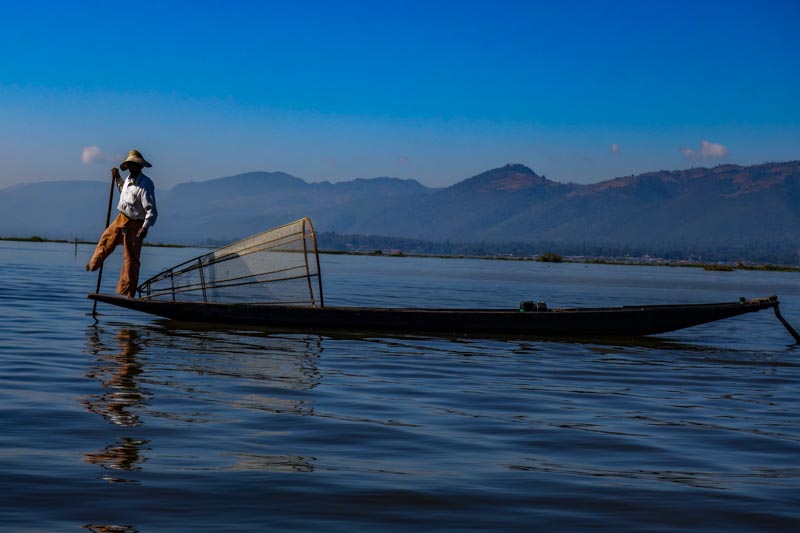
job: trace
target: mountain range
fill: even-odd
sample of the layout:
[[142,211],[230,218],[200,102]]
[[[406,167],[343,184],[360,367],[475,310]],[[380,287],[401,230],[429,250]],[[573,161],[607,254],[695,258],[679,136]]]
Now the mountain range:
[[[282,172],[255,172],[198,182],[187,182],[157,193],[160,217],[149,238],[155,242],[201,244],[231,241],[309,215],[318,233],[344,235],[376,235],[435,242],[506,243],[537,243],[554,248],[593,244],[614,247],[636,247],[651,253],[676,247],[730,249],[743,258],[755,247],[780,250],[791,255],[800,247],[800,160],[749,166],[728,165],[684,170],[651,172],[585,185],[552,181],[521,164],[511,164],[495,168],[442,189],[429,188],[414,180],[383,177],[339,182],[309,182]],[[20,184],[0,190],[0,237],[41,235],[47,238],[93,240],[100,234],[107,204],[108,183],[89,181]]]

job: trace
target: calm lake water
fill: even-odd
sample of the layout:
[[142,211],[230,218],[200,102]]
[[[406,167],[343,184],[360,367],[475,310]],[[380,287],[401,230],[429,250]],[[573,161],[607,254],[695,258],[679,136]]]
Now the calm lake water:
[[[783,530],[800,531],[800,350],[770,312],[760,312],[651,339],[627,342],[570,342],[406,336],[327,336],[191,327],[100,304],[97,323],[88,315],[97,275],[82,271],[91,251],[87,246],[0,242],[0,528],[4,531],[53,531],[472,530]],[[800,275],[795,273],[707,272],[697,269],[323,255],[321,261],[328,305],[516,307],[520,300],[545,300],[551,307],[721,301],[778,294],[787,320],[800,327]],[[202,252],[198,249],[144,249],[143,278]],[[106,265],[103,291],[112,292],[120,265],[118,255]]]

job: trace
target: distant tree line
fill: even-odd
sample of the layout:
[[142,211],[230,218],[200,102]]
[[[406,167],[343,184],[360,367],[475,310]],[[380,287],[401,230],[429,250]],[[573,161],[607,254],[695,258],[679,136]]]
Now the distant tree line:
[[373,252],[377,250],[394,250],[407,254],[467,256],[496,256],[537,257],[549,252],[561,256],[603,257],[608,258],[635,257],[639,258],[647,256],[669,260],[691,260],[709,262],[750,262],[763,264],[800,265],[800,242],[790,243],[764,241],[736,242],[713,244],[691,241],[629,244],[586,242],[569,243],[548,241],[532,242],[453,242],[448,240],[440,242],[406,238],[370,235],[347,235],[331,232],[317,233],[318,246],[322,250],[364,252]]

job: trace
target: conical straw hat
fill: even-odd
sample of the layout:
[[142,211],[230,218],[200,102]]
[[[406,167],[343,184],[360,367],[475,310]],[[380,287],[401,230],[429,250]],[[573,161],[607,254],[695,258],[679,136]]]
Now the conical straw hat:
[[150,163],[145,160],[140,152],[136,150],[131,150],[128,155],[127,159],[120,164],[121,170],[127,170],[128,164],[130,162],[136,163],[144,167],[153,167]]

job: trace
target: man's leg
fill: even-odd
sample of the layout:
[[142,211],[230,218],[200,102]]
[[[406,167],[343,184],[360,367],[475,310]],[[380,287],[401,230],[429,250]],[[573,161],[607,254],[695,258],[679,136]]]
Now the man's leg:
[[140,256],[143,239],[139,239],[136,234],[143,224],[142,220],[129,220],[123,240],[124,251],[123,262],[119,280],[116,291],[120,294],[130,297],[134,297],[138,285],[138,281],[140,266]]
[[113,252],[116,247],[122,240],[122,232],[128,219],[123,214],[119,214],[105,230],[100,238],[90,261],[86,266],[86,270],[94,271],[98,269],[107,257]]

